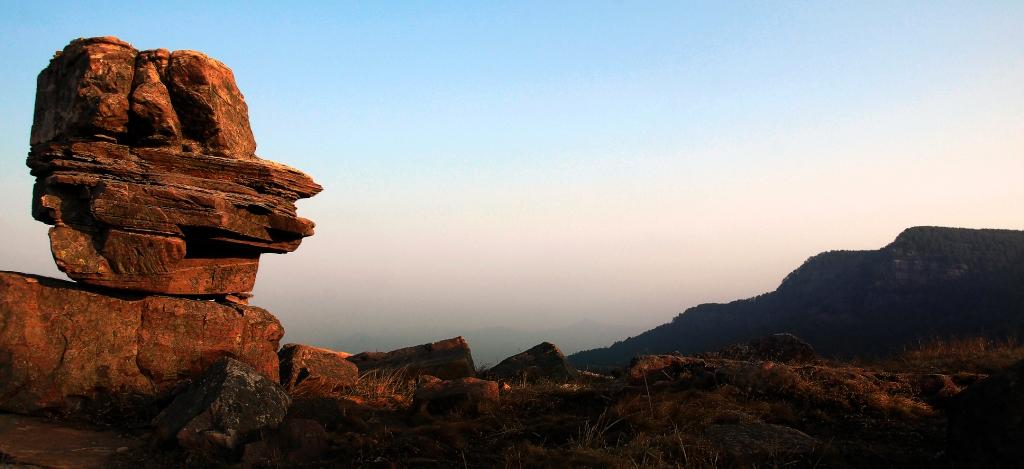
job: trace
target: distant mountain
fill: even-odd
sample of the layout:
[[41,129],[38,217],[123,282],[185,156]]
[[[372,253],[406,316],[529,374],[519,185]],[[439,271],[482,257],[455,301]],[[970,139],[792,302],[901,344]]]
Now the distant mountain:
[[771,333],[792,332],[813,345],[821,353],[841,356],[882,354],[922,339],[951,336],[1024,337],[1024,231],[927,227],[905,229],[890,245],[875,251],[830,251],[812,257],[785,278],[776,291],[726,304],[705,304],[690,308],[666,324],[606,347],[574,353],[568,359],[579,367],[625,365],[635,354],[679,352],[688,353],[714,350],[731,343],[745,341]]

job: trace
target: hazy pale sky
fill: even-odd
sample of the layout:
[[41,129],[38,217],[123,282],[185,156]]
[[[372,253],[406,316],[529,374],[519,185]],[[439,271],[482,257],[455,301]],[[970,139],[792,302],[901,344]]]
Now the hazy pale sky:
[[55,51],[75,37],[115,35],[140,48],[199,49],[231,66],[249,105],[259,155],[303,169],[325,187],[324,193],[300,203],[300,214],[317,222],[317,234],[292,255],[264,255],[253,303],[275,312],[289,332],[285,340],[325,344],[350,334],[426,330],[439,338],[482,327],[547,328],[587,320],[650,327],[697,303],[737,299],[769,291],[806,258],[825,249],[878,249],[910,225],[1024,228],[1024,2],[368,2],[360,3],[98,2],[30,2],[0,1],[0,198],[0,268],[62,277],[50,258],[45,225],[30,219],[31,178],[25,165],[37,75]]

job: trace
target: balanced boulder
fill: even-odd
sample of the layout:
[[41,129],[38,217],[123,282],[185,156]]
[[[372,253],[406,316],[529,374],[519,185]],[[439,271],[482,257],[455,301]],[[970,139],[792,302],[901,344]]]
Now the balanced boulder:
[[277,347],[284,331],[277,319],[262,308],[172,297],[95,291],[70,282],[10,272],[0,272],[0,410],[25,413],[46,410],[69,412],[86,409],[92,401],[101,397],[151,397],[173,388],[182,381],[198,376],[219,357],[230,356],[246,363],[267,379],[278,381]]
[[404,348],[388,352],[363,352],[347,358],[356,364],[361,372],[379,369],[401,370],[411,377],[423,374],[431,375],[443,379],[451,379],[475,376],[475,368],[468,343],[461,336],[433,343]]
[[59,268],[73,279],[88,284],[121,289],[181,295],[222,295],[252,291],[261,253],[285,253],[297,249],[303,237],[313,235],[313,222],[296,215],[295,200],[316,195],[322,188],[301,171],[257,157],[245,102],[229,67],[196,51],[138,50],[114,37],[77,39],[59,52],[39,75],[28,165],[36,179],[33,200],[33,217],[52,226],[49,234],[52,254]]

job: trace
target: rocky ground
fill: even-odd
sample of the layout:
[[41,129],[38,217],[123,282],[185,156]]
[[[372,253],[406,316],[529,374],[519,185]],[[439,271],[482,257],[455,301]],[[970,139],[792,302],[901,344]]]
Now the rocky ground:
[[[970,467],[986,457],[1001,457],[995,449],[1013,442],[993,440],[992,433],[970,425],[980,419],[998,428],[993,416],[963,415],[972,391],[998,384],[998,392],[973,408],[998,406],[1001,412],[1013,412],[1013,405],[993,404],[1019,392],[998,371],[992,379],[986,373],[994,360],[1024,356],[1024,348],[1001,346],[953,357],[922,358],[919,349],[885,362],[849,364],[816,359],[801,351],[788,358],[774,350],[760,350],[776,360],[756,356],[757,345],[740,354],[735,347],[700,357],[669,355],[642,357],[612,375],[570,371],[555,347],[541,345],[495,369],[506,373],[501,379],[483,370],[477,378],[438,379],[428,375],[410,376],[408,367],[373,367],[350,379],[346,373],[331,374],[326,354],[309,371],[305,387],[291,387],[289,396],[277,395],[284,387],[271,383],[245,391],[247,379],[262,377],[235,361],[237,384],[223,378],[226,367],[215,365],[153,421],[137,417],[135,425],[113,424],[81,416],[65,419],[4,415],[0,422],[0,450],[7,463],[59,467],[62,460],[108,467],[229,466],[252,467],[940,467]],[[451,348],[431,357],[428,344],[403,353],[407,362],[461,365]],[[966,436],[950,428],[951,415],[956,426],[971,429]],[[1014,428],[999,429],[1012,440]],[[281,358],[315,354],[290,352]],[[228,408],[235,416],[214,415]],[[919,359],[915,370],[909,364],[912,357]],[[335,363],[350,362],[342,353]],[[273,407],[274,402],[288,402],[287,407]]]

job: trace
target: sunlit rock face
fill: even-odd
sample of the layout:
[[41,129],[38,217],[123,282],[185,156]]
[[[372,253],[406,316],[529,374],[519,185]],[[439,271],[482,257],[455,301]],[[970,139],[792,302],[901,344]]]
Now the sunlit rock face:
[[63,413],[88,412],[108,401],[141,401],[171,390],[182,381],[198,376],[219,357],[234,357],[275,383],[279,379],[277,350],[284,331],[278,320],[267,311],[257,307],[166,296],[96,291],[70,282],[11,272],[0,272],[0,410],[19,413],[54,411]]
[[316,195],[322,188],[304,173],[287,166],[258,158],[244,99],[229,67],[197,51],[140,51],[115,37],[76,39],[56,55],[39,75],[28,165],[37,179],[33,197],[33,217],[50,225],[51,250],[58,267],[76,281],[93,285],[146,292],[203,296],[251,292],[262,253],[290,253],[313,231],[314,223],[297,215],[294,201]]

